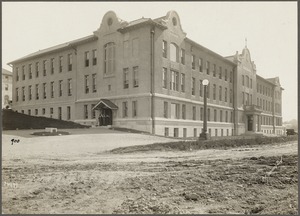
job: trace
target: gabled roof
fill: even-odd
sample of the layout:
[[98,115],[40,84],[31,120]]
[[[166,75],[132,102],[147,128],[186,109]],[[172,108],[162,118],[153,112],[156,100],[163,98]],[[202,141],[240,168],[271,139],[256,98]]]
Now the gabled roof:
[[135,28],[139,27],[143,25],[152,25],[164,30],[164,29],[168,28],[167,27],[155,21],[150,18],[141,18],[130,22],[125,26],[117,30],[120,32],[125,32],[133,28]]
[[236,66],[236,63],[232,62],[234,61],[231,61],[224,57],[216,53],[205,47],[190,39],[186,37],[185,40],[190,43],[204,50],[210,54],[211,54],[220,58],[224,61],[233,65]]
[[7,70],[3,68],[2,69],[2,75],[8,75],[12,76],[12,72]]
[[11,64],[26,60],[31,58],[39,56],[44,54],[48,54],[52,52],[53,52],[67,48],[69,48],[75,45],[79,45],[79,44],[94,40],[95,40],[98,38],[94,35],[90,35],[88,36],[71,41],[61,44],[51,47],[41,50],[38,51],[30,54],[18,59],[8,63],[9,64]]
[[99,106],[99,108],[104,106],[104,107],[114,110],[118,109],[118,108],[114,103],[107,99],[100,99],[100,101],[92,108],[93,110],[98,108]]

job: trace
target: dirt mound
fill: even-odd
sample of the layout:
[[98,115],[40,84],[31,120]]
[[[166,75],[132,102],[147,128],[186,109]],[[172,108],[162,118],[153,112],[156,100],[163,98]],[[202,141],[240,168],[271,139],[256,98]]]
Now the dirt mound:
[[298,134],[293,136],[269,137],[251,137],[247,138],[243,137],[237,137],[230,139],[207,140],[187,141],[177,141],[165,143],[157,143],[149,145],[142,145],[125,147],[117,148],[110,151],[117,154],[122,153],[143,152],[148,151],[188,151],[206,149],[226,149],[240,147],[252,147],[258,145],[266,145],[274,143],[280,143],[298,140]]
[[7,130],[26,129],[43,129],[47,127],[51,127],[63,129],[69,128],[87,128],[90,126],[81,125],[74,122],[55,119],[43,117],[32,116],[16,112],[12,110],[2,110],[2,124],[3,130]]

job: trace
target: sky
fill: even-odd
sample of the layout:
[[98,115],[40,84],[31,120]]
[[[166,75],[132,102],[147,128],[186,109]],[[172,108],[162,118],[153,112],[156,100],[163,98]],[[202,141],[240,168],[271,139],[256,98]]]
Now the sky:
[[166,15],[168,11],[175,10],[179,15],[183,30],[187,33],[187,37],[223,56],[229,56],[241,51],[245,46],[245,41],[247,37],[247,46],[250,51],[252,60],[256,64],[257,74],[265,78],[279,77],[281,85],[284,89],[282,96],[283,121],[297,119],[298,108],[297,69],[297,49],[298,45],[297,34],[297,2],[279,2],[274,2],[2,2],[2,68],[11,70],[7,63],[36,51],[93,34],[99,27],[103,17],[106,12],[113,10],[120,19],[127,21],[135,20],[143,17],[148,18],[156,18]]

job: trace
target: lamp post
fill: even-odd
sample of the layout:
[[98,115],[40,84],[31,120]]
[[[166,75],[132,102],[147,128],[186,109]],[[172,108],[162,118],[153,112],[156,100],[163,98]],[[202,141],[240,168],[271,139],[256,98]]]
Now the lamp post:
[[204,113],[203,113],[204,115],[203,128],[201,133],[200,136],[201,139],[205,139],[206,140],[210,138],[208,133],[207,132],[207,87],[209,83],[210,82],[206,79],[205,78],[202,82],[202,83],[204,87]]

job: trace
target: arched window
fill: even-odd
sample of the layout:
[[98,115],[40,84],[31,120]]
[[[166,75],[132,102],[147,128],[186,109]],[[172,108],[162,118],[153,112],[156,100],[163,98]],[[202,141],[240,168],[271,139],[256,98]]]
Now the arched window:
[[104,74],[114,74],[115,70],[115,44],[112,42],[108,43],[104,46],[104,52],[105,50],[104,57]]
[[176,44],[172,43],[170,45],[170,60],[174,62],[179,62],[179,55],[178,46]]

